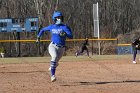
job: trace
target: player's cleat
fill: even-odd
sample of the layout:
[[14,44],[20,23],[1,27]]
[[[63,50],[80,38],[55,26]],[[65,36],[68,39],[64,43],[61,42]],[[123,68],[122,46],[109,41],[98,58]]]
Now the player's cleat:
[[51,76],[51,82],[55,82],[56,81],[56,77],[54,76],[55,75]]
[[76,53],[75,55],[77,58],[78,54],[78,53]]
[[49,67],[48,71],[51,71],[51,67]]
[[134,64],[136,64],[136,61],[133,61]]
[[88,58],[91,58],[89,55]]

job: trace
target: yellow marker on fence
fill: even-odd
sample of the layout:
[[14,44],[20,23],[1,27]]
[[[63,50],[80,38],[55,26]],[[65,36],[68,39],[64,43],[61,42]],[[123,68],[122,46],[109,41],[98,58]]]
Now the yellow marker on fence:
[[118,46],[130,46],[132,44],[118,44]]

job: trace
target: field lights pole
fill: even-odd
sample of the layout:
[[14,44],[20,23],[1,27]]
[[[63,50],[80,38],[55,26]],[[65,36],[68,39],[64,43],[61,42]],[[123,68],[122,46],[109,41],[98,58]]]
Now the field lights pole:
[[98,30],[97,28],[98,32],[98,43],[99,51],[99,56],[100,54],[100,48],[101,48],[100,44],[100,40],[99,39],[100,39],[99,26],[99,16],[98,5],[98,1],[97,3],[97,21],[98,19],[97,24],[97,26]]
[[99,26],[99,20],[98,7],[98,2],[95,4],[93,4],[93,14],[94,28],[94,37],[97,37],[98,39],[97,43],[98,41],[98,48],[99,52],[98,50],[100,56],[100,39]]

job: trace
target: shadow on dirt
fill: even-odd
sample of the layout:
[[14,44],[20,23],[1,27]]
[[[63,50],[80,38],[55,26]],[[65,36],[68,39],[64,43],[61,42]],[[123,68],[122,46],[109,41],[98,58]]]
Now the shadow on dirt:
[[70,84],[60,85],[63,86],[74,86],[87,85],[91,85],[100,84],[98,85],[103,84],[108,84],[121,83],[140,83],[140,80],[128,80],[124,81],[119,81],[105,82],[74,82],[74,84]]

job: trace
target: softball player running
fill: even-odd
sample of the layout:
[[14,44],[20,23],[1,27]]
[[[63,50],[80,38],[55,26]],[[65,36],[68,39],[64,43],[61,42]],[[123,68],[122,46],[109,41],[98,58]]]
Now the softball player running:
[[89,46],[88,39],[87,37],[82,45],[81,49],[79,50],[81,51],[77,51],[75,55],[76,57],[83,53],[85,49],[89,58],[89,54],[88,47],[87,48],[88,44]]
[[44,31],[49,31],[51,34],[51,42],[48,47],[49,54],[51,55],[50,69],[51,75],[51,80],[52,82],[56,81],[55,73],[56,69],[57,65],[58,67],[58,62],[63,55],[65,48],[65,43],[66,37],[70,38],[71,40],[73,37],[72,32],[70,28],[66,25],[62,23],[63,21],[63,16],[61,12],[59,11],[55,11],[53,14],[52,19],[54,22],[54,24],[52,24],[46,27],[42,28],[37,36],[37,41],[38,43],[40,39],[39,39],[41,35],[42,35]]
[[136,64],[135,58],[136,60],[137,50],[139,50],[140,52],[140,36],[137,40],[136,38],[132,43],[133,53],[133,63]]

